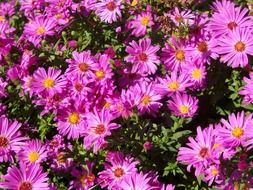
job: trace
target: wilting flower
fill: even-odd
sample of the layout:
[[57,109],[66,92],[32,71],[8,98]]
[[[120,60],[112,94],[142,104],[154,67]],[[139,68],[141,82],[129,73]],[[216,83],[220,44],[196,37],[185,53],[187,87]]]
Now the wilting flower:
[[20,168],[15,167],[17,166],[12,166],[8,168],[7,174],[2,177],[4,181],[0,182],[0,187],[5,189],[14,190],[49,190],[48,183],[47,173],[43,173],[43,171],[39,164],[33,164],[29,166],[22,162],[19,163],[20,167]]
[[185,94],[182,94],[178,93],[174,95],[173,95],[171,100],[168,101],[168,106],[171,111],[177,116],[184,117],[193,117],[195,114],[197,110],[198,106],[198,99],[189,95]]
[[0,162],[14,161],[12,159],[13,153],[17,153],[20,149],[25,143],[24,141],[28,139],[27,137],[23,137],[19,131],[21,124],[16,121],[12,123],[9,122],[7,118],[3,117],[0,117]]
[[124,180],[137,172],[137,170],[136,165],[139,163],[130,157],[124,157],[123,153],[117,152],[109,152],[106,157],[105,170],[99,173],[99,181],[101,185],[102,189],[103,188],[107,187],[107,189],[117,189],[121,188],[121,184]]
[[26,143],[21,149],[18,154],[19,161],[21,161],[29,165],[30,164],[39,164],[46,159],[47,155],[47,152],[45,147],[40,140],[36,139],[34,141],[34,139],[27,142]]
[[147,38],[139,41],[138,43],[134,41],[130,42],[130,46],[127,46],[126,48],[126,52],[130,54],[126,57],[125,58],[126,61],[133,63],[132,70],[133,73],[138,72],[138,73],[147,74],[153,74],[156,72],[157,68],[157,66],[156,65],[160,63],[159,57],[156,54],[159,49],[159,46],[152,46],[151,44],[151,40],[148,38]]

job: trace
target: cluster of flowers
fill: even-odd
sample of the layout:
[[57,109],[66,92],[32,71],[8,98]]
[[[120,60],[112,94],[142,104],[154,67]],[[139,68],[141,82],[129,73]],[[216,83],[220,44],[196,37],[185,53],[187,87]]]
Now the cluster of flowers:
[[[250,150],[253,148],[253,134],[252,136],[253,125],[252,114],[246,115],[243,111],[236,114],[233,113],[229,115],[228,120],[224,119],[223,118],[219,124],[210,125],[206,128],[202,130],[200,126],[197,129],[197,135],[195,138],[189,137],[189,143],[187,143],[187,147],[180,147],[177,160],[188,165],[187,170],[190,171],[191,167],[195,167],[195,175],[197,176],[203,175],[205,181],[209,182],[210,186],[214,181],[220,189],[232,189],[236,188],[236,184],[242,181],[245,183],[245,189],[252,186],[252,176],[245,175],[252,169],[249,166],[253,163],[248,163],[248,158]],[[227,168],[221,165],[225,160],[230,160],[239,154],[239,159],[236,163],[228,162],[234,165]],[[233,170],[229,181],[226,180],[229,172],[228,169]]]
[[[156,116],[164,103],[173,115],[186,118],[191,118],[196,114],[198,106],[198,99],[193,94],[205,87],[207,68],[211,63],[211,59],[217,59],[234,68],[248,66],[248,56],[253,55],[252,27],[253,23],[252,17],[248,15],[249,10],[238,6],[227,0],[213,2],[213,12],[210,18],[207,13],[193,12],[189,9],[180,9],[176,7],[163,15],[174,23],[173,35],[164,37],[165,44],[156,45],[148,34],[159,31],[162,26],[157,26],[159,19],[150,6],[143,10],[136,11],[135,6],[141,3],[137,0],[123,2],[119,0],[84,0],[77,2],[70,0],[19,0],[20,10],[24,15],[27,21],[20,36],[15,33],[17,29],[12,27],[11,19],[15,13],[15,1],[0,3],[0,62],[7,70],[6,79],[0,77],[0,97],[8,97],[6,87],[10,81],[21,81],[22,90],[20,97],[28,94],[35,105],[43,108],[42,115],[53,112],[58,134],[45,143],[37,139],[31,139],[20,130],[21,126],[18,122],[10,122],[5,115],[0,118],[0,162],[8,162],[13,163],[18,159],[19,167],[10,166],[0,185],[1,188],[14,189],[49,189],[48,179],[40,164],[45,163],[53,170],[70,172],[76,178],[69,183],[71,189],[88,189],[96,184],[109,189],[164,189],[169,190],[175,188],[171,185],[164,185],[158,182],[156,173],[150,172],[146,173],[138,172],[137,168],[138,162],[133,158],[126,156],[119,152],[108,152],[104,170],[98,173],[98,179],[92,172],[93,162],[87,162],[85,168],[74,161],[66,152],[71,152],[73,140],[81,140],[85,150],[91,150],[96,154],[101,150],[106,148],[108,144],[106,137],[110,136],[113,130],[120,128],[120,124],[115,123],[118,118],[129,118],[135,113],[142,115],[146,114]],[[251,115],[246,118],[243,113],[237,116],[232,115],[228,122],[222,120],[223,125],[211,126],[205,130],[197,129],[198,134],[196,140],[190,138],[189,146],[195,148],[180,148],[178,160],[196,168],[196,177],[204,173],[206,181],[220,183],[224,182],[223,177],[220,172],[220,158],[229,159],[236,154],[236,148],[240,146],[249,147],[252,143],[250,132]],[[111,47],[102,52],[94,54],[89,50],[77,52],[77,41],[71,40],[65,45],[66,49],[73,50],[71,57],[63,63],[67,68],[66,70],[53,67],[44,67],[40,64],[41,60],[36,54],[36,50],[42,48],[48,49],[42,45],[57,46],[54,38],[60,38],[62,32],[75,21],[75,13],[84,17],[94,14],[103,22],[110,24],[114,22],[121,22],[126,8],[131,15],[127,19],[124,27],[120,26],[114,29],[116,33],[128,34],[129,38],[124,41],[126,56],[116,55],[115,50]],[[247,84],[241,92],[248,104],[253,102],[251,73],[251,79],[245,78]],[[8,56],[14,47],[21,53],[21,57],[14,64],[9,61]],[[188,28],[187,37],[177,36],[183,28]],[[5,106],[1,103],[0,112],[4,114]],[[134,40],[129,40],[132,36]]]

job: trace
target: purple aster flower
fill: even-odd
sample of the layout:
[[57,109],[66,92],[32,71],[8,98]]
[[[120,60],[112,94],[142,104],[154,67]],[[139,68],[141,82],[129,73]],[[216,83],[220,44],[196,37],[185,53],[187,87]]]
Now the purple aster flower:
[[252,30],[248,28],[243,28],[245,29],[236,29],[232,31],[229,32],[228,35],[223,37],[224,38],[219,38],[217,47],[214,51],[221,55],[221,61],[227,63],[227,65],[233,67],[233,68],[238,67],[244,67],[249,64],[248,63],[248,55],[252,55],[253,57],[253,47]]
[[194,14],[190,11],[192,10],[181,10],[177,7],[175,7],[170,14],[167,15],[170,16],[171,20],[177,25],[175,26],[180,26],[178,25],[183,24],[192,25],[194,22]]
[[7,95],[6,90],[5,89],[8,84],[9,83],[5,82],[0,76],[0,97],[6,97]]
[[43,68],[41,67],[37,69],[33,75],[34,82],[33,80],[32,85],[32,90],[39,94],[41,94],[45,93],[48,95],[52,95],[56,93],[61,93],[65,87],[67,82],[65,78],[59,74],[61,74],[61,70],[57,70],[51,67],[50,66],[47,73],[46,70]]
[[12,158],[13,153],[17,153],[20,149],[25,143],[24,141],[28,139],[27,137],[22,137],[19,131],[19,130],[21,126],[17,121],[10,123],[7,118],[3,117],[0,117],[0,161],[1,162],[13,161],[13,156]]
[[35,164],[39,164],[45,160],[47,156],[47,152],[45,147],[40,140],[36,139],[34,141],[34,139],[27,142],[26,143],[21,149],[18,154],[18,158],[20,162],[21,161],[27,164],[27,165],[37,163]]
[[171,100],[168,101],[168,105],[169,109],[173,112],[174,115],[182,117],[193,117],[195,114],[198,108],[198,99],[189,95],[185,94],[182,94],[178,93],[174,95],[173,95]]
[[121,18],[121,10],[123,7],[122,3],[121,5],[121,0],[99,0],[95,5],[95,13],[99,16],[101,20],[105,22],[110,23],[114,22]]
[[105,169],[101,172],[99,172],[99,176],[98,183],[99,181],[101,187],[103,188],[107,187],[107,189],[111,190],[115,189],[119,189],[121,188],[121,184],[124,180],[137,172],[137,170],[136,166],[138,163],[138,161],[135,161],[133,158],[129,157],[124,157],[123,153],[117,152],[109,152],[107,155],[106,159],[106,163],[104,165]]
[[126,48],[126,52],[131,55],[127,55],[129,56],[125,57],[125,61],[127,61],[133,63],[132,70],[133,73],[137,72],[144,74],[154,74],[156,71],[157,70],[157,66],[156,65],[160,63],[159,57],[156,54],[158,50],[159,52],[159,47],[158,45],[154,46],[151,45],[151,39],[147,38],[145,39],[141,39],[138,43],[134,41],[130,42],[130,46],[127,46]]
[[206,169],[204,173],[205,173],[205,176],[204,181],[208,182],[209,187],[210,186],[215,182],[217,184],[219,184],[223,182],[224,180],[223,178],[221,169],[219,165],[212,165]]
[[17,166],[12,166],[8,168],[7,174],[2,177],[4,181],[0,182],[0,187],[5,189],[14,190],[49,190],[48,183],[47,173],[43,173],[43,172],[42,168],[38,165],[37,164],[33,164],[29,166],[22,162],[20,162],[20,168],[15,167]]
[[190,173],[190,170],[192,166],[196,169],[195,172],[195,176],[198,176],[205,171],[203,170],[211,165],[211,164],[219,162],[218,158],[220,157],[219,156],[214,148],[214,143],[215,145],[214,138],[214,131],[212,127],[211,126],[202,131],[200,127],[197,128],[197,135],[195,139],[194,140],[191,136],[187,139],[191,142],[187,143],[187,147],[180,147],[179,150],[177,160],[182,163],[187,164],[187,169]]
[[249,78],[245,77],[244,76],[243,80],[245,83],[245,84],[241,90],[240,89],[239,94],[244,96],[243,99],[243,103],[248,104],[249,104],[253,103],[253,72],[250,72],[249,74]]
[[110,123],[113,119],[112,115],[110,114],[108,110],[102,109],[99,113],[95,107],[94,112],[94,113],[89,112],[86,116],[87,120],[87,125],[88,125],[84,132],[84,148],[89,149],[92,145],[93,147],[94,154],[95,153],[100,149],[106,145],[106,142],[105,137],[110,136],[111,134],[111,130],[121,127],[119,125],[115,123]]

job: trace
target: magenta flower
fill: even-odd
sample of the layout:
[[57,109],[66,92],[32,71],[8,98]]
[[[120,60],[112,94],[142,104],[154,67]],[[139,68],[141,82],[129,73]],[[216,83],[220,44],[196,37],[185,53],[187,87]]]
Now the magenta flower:
[[170,96],[177,92],[185,92],[185,91],[188,87],[192,86],[192,81],[191,83],[190,78],[186,71],[184,72],[173,71],[169,74],[171,75],[166,75],[165,78],[158,78],[158,81],[156,85],[156,90],[161,94]]
[[47,156],[47,152],[45,147],[40,140],[36,139],[37,140],[31,140],[27,142],[26,143],[21,149],[18,154],[18,158],[20,162],[21,161],[27,164],[27,165],[34,164],[34,163],[39,164],[45,160]]
[[121,0],[99,0],[95,5],[95,13],[99,16],[101,20],[105,22],[110,23],[114,22],[121,18],[121,10],[123,7],[122,3],[121,5]]
[[133,20],[130,21],[129,26],[131,30],[132,28],[132,32],[131,34],[137,37],[143,36],[147,33],[147,29],[154,25],[152,13],[149,11],[145,11],[147,12],[142,12],[134,17]]
[[218,161],[219,156],[214,148],[215,141],[214,140],[214,131],[212,127],[211,126],[202,131],[200,127],[197,128],[197,135],[195,139],[194,140],[191,136],[187,139],[191,142],[187,143],[187,147],[183,147],[179,148],[179,150],[177,160],[182,163],[187,164],[187,171],[191,172],[190,171],[191,167],[195,167],[195,176],[199,176],[200,174],[204,172],[204,169],[209,167],[212,163],[218,163],[219,159]]
[[222,176],[222,173],[219,165],[212,165],[206,169],[205,172],[205,176],[204,181],[208,182],[209,187],[210,186],[215,182],[217,184],[219,184],[223,182],[224,180]]
[[7,96],[6,89],[5,89],[8,84],[9,83],[5,82],[0,76],[0,97],[6,97]]
[[138,71],[139,73],[144,74],[153,74],[156,72],[157,68],[157,66],[156,65],[160,63],[159,57],[156,54],[158,50],[159,52],[159,47],[158,45],[154,46],[151,45],[151,40],[148,38],[144,39],[140,39],[138,43],[134,41],[130,42],[130,46],[127,46],[126,48],[126,52],[131,55],[127,55],[129,56],[125,57],[125,61],[127,61],[133,63],[132,72],[134,73]]
[[47,73],[44,68],[41,67],[37,69],[33,75],[32,90],[39,94],[41,94],[45,93],[51,95],[52,95],[56,93],[61,93],[65,88],[67,82],[65,78],[59,74],[61,74],[61,70],[57,70],[51,67],[50,66]]
[[224,9],[220,8],[218,9],[223,11],[219,12],[216,12],[213,14],[209,24],[209,27],[212,32],[212,35],[216,36],[220,36],[225,35],[237,28],[238,29],[244,28],[247,27],[251,27],[253,26],[252,22],[252,18],[251,16],[247,16],[249,11],[245,8],[237,7],[236,8],[234,4],[230,3],[223,8]]
[[253,103],[253,72],[250,72],[249,74],[249,78],[245,77],[244,76],[243,80],[245,83],[244,87],[239,91],[239,94],[244,96],[243,98],[243,102],[247,104],[249,104]]
[[252,30],[248,28],[243,28],[245,29],[236,29],[232,31],[229,32],[228,35],[218,40],[218,45],[216,49],[215,50],[217,53],[221,55],[221,61],[227,63],[227,65],[233,67],[233,68],[238,67],[244,67],[249,64],[248,63],[248,55],[252,55],[253,57],[253,47]]
[[30,20],[30,22],[25,25],[24,29],[24,33],[23,33],[27,39],[37,47],[42,39],[43,39],[47,36],[52,36],[55,34],[54,30],[56,26],[56,24],[55,19],[50,18],[43,15],[39,15],[34,18],[34,20]]
[[168,185],[163,184],[161,188],[161,190],[174,190],[175,188],[175,186],[170,184]]
[[143,174],[142,172],[140,173],[135,173],[128,177],[122,182],[121,186],[122,190],[138,189],[139,190],[148,190],[155,189],[155,188],[149,185],[149,183],[151,179],[152,178],[148,177],[148,174]]
[[198,99],[189,95],[185,94],[182,94],[178,93],[174,95],[173,95],[171,100],[168,101],[168,105],[169,109],[173,112],[174,115],[181,117],[193,117],[195,114],[197,110],[198,106]]
[[95,77],[98,82],[103,85],[105,85],[106,81],[111,79],[112,75],[113,75],[111,67],[109,60],[110,60],[109,56],[105,54],[100,54],[98,55],[97,56],[97,62],[96,62],[94,67],[95,69],[94,74],[95,72]]
[[253,124],[252,123],[252,115],[245,116],[245,113],[242,111],[241,113],[233,114],[235,113],[230,114],[228,118],[228,121],[224,119],[221,120],[222,126],[222,127],[217,128],[217,133],[220,138],[221,142],[220,143],[224,145],[226,147],[236,148],[238,146],[245,143],[246,139],[246,135],[245,134],[248,129],[249,125]]
[[99,113],[95,107],[94,112],[94,113],[89,113],[86,115],[87,121],[87,127],[84,131],[84,146],[87,150],[88,149],[93,145],[93,149],[94,153],[95,153],[106,145],[106,142],[105,137],[110,136],[111,134],[111,130],[115,129],[120,127],[120,125],[110,122],[113,120],[113,116],[110,114],[108,110],[102,109]]
[[133,89],[131,89],[136,95],[135,100],[137,104],[137,107],[140,113],[142,114],[146,113],[155,114],[159,109],[162,105],[159,101],[161,100],[161,95],[156,92],[155,89],[154,84],[150,82],[151,83],[144,82],[144,81],[135,85]]
[[93,76],[92,70],[93,72],[94,68],[94,61],[95,61],[93,56],[92,56],[90,51],[84,51],[79,53],[75,51],[72,53],[73,59],[68,59],[67,62],[70,63],[70,64],[66,72],[68,76],[77,75],[85,76],[89,77]]
[[85,117],[84,113],[82,113],[79,106],[80,102],[76,102],[74,106],[64,107],[58,111],[57,118],[57,129],[61,135],[67,136],[68,139],[74,139],[79,137],[85,128],[87,124],[86,125]]
[[43,173],[43,169],[39,166],[41,165],[33,164],[29,166],[22,162],[20,162],[20,168],[15,167],[17,166],[12,166],[8,168],[7,174],[2,177],[4,181],[0,182],[0,187],[5,189],[14,190],[49,190],[48,183],[47,173]]
[[124,180],[137,172],[137,170],[136,166],[138,163],[138,161],[135,161],[133,158],[129,157],[124,157],[123,153],[117,152],[110,152],[107,154],[105,166],[104,164],[105,169],[98,174],[99,176],[98,182],[99,182],[102,188],[108,187],[106,188],[110,190],[116,189],[120,189],[121,188],[121,184]]
[[179,24],[192,25],[194,22],[194,16],[191,12],[191,10],[181,10],[177,7],[176,6],[170,14],[168,14],[168,15],[176,25],[177,26],[181,25]]
[[19,131],[19,130],[21,126],[17,121],[10,123],[7,118],[3,117],[0,117],[0,162],[14,161],[13,160],[13,153],[17,153],[20,149],[25,143],[24,141],[28,139],[27,137],[22,137]]

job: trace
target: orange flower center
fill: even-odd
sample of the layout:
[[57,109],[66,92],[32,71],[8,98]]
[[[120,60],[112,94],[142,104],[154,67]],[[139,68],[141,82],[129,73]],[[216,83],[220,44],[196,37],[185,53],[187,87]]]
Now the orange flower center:
[[148,95],[144,95],[141,101],[142,104],[146,106],[150,104],[151,100],[151,97]]
[[236,43],[235,46],[235,50],[239,52],[243,52],[245,49],[245,44],[242,42],[240,41]]
[[244,134],[244,130],[243,129],[239,127],[235,127],[232,131],[232,135],[237,138],[239,138]]
[[174,82],[170,82],[168,85],[168,88],[173,91],[174,91],[178,90],[180,85],[177,81],[172,81]]
[[199,153],[200,157],[205,158],[209,155],[209,149],[205,147],[201,149]]
[[37,28],[36,33],[37,35],[41,35],[45,33],[46,31],[45,27],[41,26]]
[[123,176],[124,174],[124,170],[121,168],[116,168],[113,172],[115,176],[115,177],[119,178]]
[[116,6],[115,2],[111,1],[112,2],[109,2],[106,6],[109,11],[114,11],[115,10],[117,6]]
[[43,81],[43,86],[46,88],[50,88],[54,87],[55,83],[54,79],[53,79],[49,77],[47,78]]
[[227,26],[230,30],[232,30],[236,28],[238,26],[237,23],[236,23],[233,21],[232,21],[228,23]]
[[202,73],[201,69],[196,68],[196,70],[195,68],[192,72],[192,77],[193,79],[198,80],[202,77]]
[[97,71],[96,71],[95,75],[96,75],[98,79],[103,79],[105,76],[105,72],[103,70],[99,70]]
[[212,169],[211,170],[211,174],[214,176],[218,175],[219,171],[215,168],[214,168]]
[[139,60],[144,62],[147,61],[148,56],[144,53],[140,53],[142,54],[139,54]]
[[105,133],[105,126],[102,124],[100,124],[96,126],[95,131],[96,134],[100,135],[104,133]]
[[58,163],[65,163],[66,160],[64,152],[60,152],[57,156],[57,158],[56,158]]
[[23,181],[25,182],[21,182],[21,184],[19,186],[18,190],[32,190],[33,188],[31,183],[29,182]]
[[197,47],[198,51],[203,52],[201,53],[207,52],[208,48],[208,46],[206,42],[202,41],[203,42],[199,42],[197,45]]
[[140,21],[143,26],[147,26],[149,23],[149,17],[147,16],[145,16],[141,18]]
[[180,110],[181,114],[188,114],[189,112],[189,106],[184,105],[180,105],[179,108],[179,112]]
[[36,162],[39,158],[39,153],[36,151],[31,151],[28,155],[28,160],[32,163]]
[[9,142],[9,141],[6,137],[2,136],[0,136],[0,148],[6,148],[8,146]]
[[176,59],[179,61],[183,61],[185,58],[185,54],[183,50],[177,50],[175,54]]
[[183,17],[180,15],[176,15],[175,18],[176,21],[180,23],[181,22],[183,21]]
[[73,124],[74,125],[78,123],[80,119],[80,117],[78,113],[76,112],[74,112],[70,114],[68,118],[69,123]]
[[4,21],[5,20],[4,16],[0,15],[0,22]]
[[79,83],[76,83],[75,85],[75,89],[79,92],[81,92],[83,88],[83,85]]
[[85,72],[89,69],[89,66],[85,63],[80,63],[78,66],[80,70],[80,71]]

